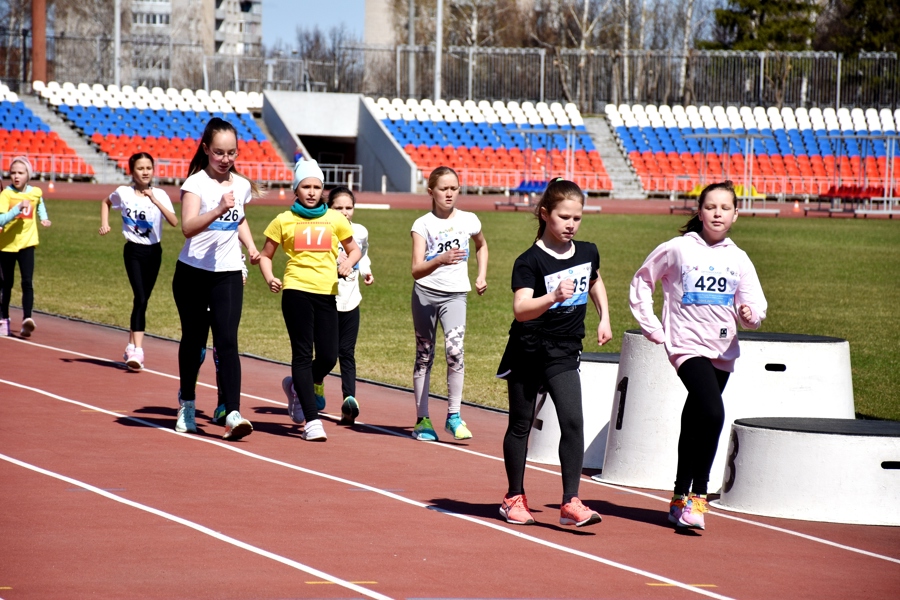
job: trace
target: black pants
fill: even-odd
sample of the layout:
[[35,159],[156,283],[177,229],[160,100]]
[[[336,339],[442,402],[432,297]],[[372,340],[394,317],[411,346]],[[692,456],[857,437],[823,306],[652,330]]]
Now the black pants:
[[282,291],[282,312],[290,340],[292,352],[291,369],[294,387],[307,422],[319,418],[313,387],[315,381],[321,382],[337,362],[338,348],[338,313],[334,296],[287,289]]
[[162,251],[160,243],[148,245],[137,244],[129,241],[124,245],[123,254],[125,267],[134,297],[130,323],[131,332],[144,332],[146,327],[146,312],[149,300],[156,282],[161,265]]
[[569,370],[558,373],[545,380],[542,372],[535,370],[530,373],[511,374],[508,378],[509,410],[509,423],[503,442],[504,459],[509,485],[508,492],[510,496],[524,493],[524,478],[528,440],[535,412],[535,406],[539,388],[543,386],[552,398],[560,425],[559,455],[563,485],[563,504],[578,494],[583,462],[584,444],[582,398],[580,376],[577,370]]
[[22,249],[17,252],[0,252],[0,316],[5,319],[9,319],[9,310],[12,289],[14,284],[14,273],[15,265],[18,261],[21,278],[22,297],[23,319],[32,317],[34,299],[33,282],[35,247],[31,246]]
[[339,343],[338,356],[341,374],[343,398],[356,395],[356,374],[355,351],[360,324],[360,311],[358,306],[350,311],[344,312],[338,312]]
[[678,371],[678,375],[687,389],[688,393],[681,419],[681,429],[678,447],[678,464],[674,492],[678,494],[706,494],[710,471],[714,460],[725,417],[722,394],[730,374],[714,367],[709,359],[701,357],[694,357],[682,364]]
[[178,261],[173,280],[173,295],[179,314],[182,330],[182,337],[179,348],[179,369],[182,396],[182,400],[196,400],[196,383],[200,366],[201,350],[205,347],[211,328],[219,364],[218,380],[221,402],[225,404],[228,413],[240,409],[241,373],[238,345],[238,331],[242,310],[243,287],[241,271],[215,272],[199,269]]

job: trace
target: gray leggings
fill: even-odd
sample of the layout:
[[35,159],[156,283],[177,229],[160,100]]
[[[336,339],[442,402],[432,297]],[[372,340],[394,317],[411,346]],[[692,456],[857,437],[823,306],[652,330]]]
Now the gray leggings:
[[458,413],[460,409],[464,379],[464,346],[467,294],[442,292],[414,284],[412,296],[412,314],[416,340],[416,355],[413,379],[418,418],[429,417],[428,402],[431,369],[433,364],[435,350],[437,323],[439,319],[444,333],[445,351],[448,369],[447,376],[448,394],[449,400],[448,413]]

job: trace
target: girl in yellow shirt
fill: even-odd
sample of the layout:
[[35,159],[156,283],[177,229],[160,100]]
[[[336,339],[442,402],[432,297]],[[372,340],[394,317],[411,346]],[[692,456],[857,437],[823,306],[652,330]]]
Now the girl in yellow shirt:
[[[335,298],[338,291],[338,276],[348,277],[361,257],[361,252],[353,237],[353,231],[349,222],[340,212],[328,209],[322,197],[324,176],[316,161],[299,161],[294,169],[293,185],[296,199],[290,210],[278,215],[265,229],[266,243],[260,254],[260,269],[271,291],[277,293],[282,290],[282,312],[291,342],[292,356],[291,375],[281,383],[288,399],[288,412],[293,422],[306,424],[301,438],[312,441],[325,441],[327,437],[317,412],[325,408],[322,390],[315,390],[314,382],[323,380],[337,362],[338,348],[338,314]],[[272,257],[280,245],[288,257],[283,280],[276,278],[272,271]],[[348,257],[338,265],[338,243],[343,246]]]
[[32,317],[34,298],[33,285],[34,251],[39,242],[35,213],[44,227],[51,226],[42,197],[42,189],[27,184],[34,173],[31,164],[25,156],[13,157],[9,174],[12,183],[0,193],[0,335],[10,335],[9,308],[14,280],[14,268],[18,262],[21,279],[23,319],[20,332],[23,337],[30,337],[35,328],[35,323]]

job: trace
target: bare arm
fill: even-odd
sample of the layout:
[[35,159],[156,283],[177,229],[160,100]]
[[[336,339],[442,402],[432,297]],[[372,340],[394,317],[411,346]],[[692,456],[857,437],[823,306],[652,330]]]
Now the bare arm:
[[103,236],[111,231],[109,224],[109,212],[112,203],[108,197],[101,202],[101,225],[99,231],[99,235]]
[[238,234],[239,240],[247,249],[251,264],[258,264],[261,256],[255,245],[252,234],[250,230],[249,225],[245,217],[238,226]]
[[412,255],[412,266],[411,271],[415,281],[431,274],[441,266],[460,262],[465,257],[465,251],[461,249],[450,249],[430,260],[425,260],[425,252],[426,246],[425,239],[419,234],[412,232],[411,234],[413,246]]
[[272,258],[278,245],[274,240],[267,238],[263,250],[259,254],[258,262],[260,269],[268,286],[273,293],[278,293],[282,288],[282,281],[274,276],[272,270]]
[[338,267],[338,274],[342,277],[347,277],[352,273],[353,268],[362,257],[362,251],[351,235],[346,239],[341,241],[341,243],[347,256]]
[[158,208],[165,219],[170,225],[174,227],[178,225],[178,219],[174,212],[165,207],[155,196],[150,188],[148,188],[142,193]]
[[612,339],[611,326],[610,324],[607,295],[604,283],[598,271],[598,277],[590,283],[589,295],[600,317],[600,322],[598,326],[598,344],[602,346]]
[[186,238],[191,238],[206,230],[212,222],[233,208],[235,204],[232,191],[224,193],[219,204],[215,209],[200,215],[201,199],[197,194],[183,191],[181,195],[182,207],[182,231]]
[[476,290],[479,295],[483,295],[487,288],[486,275],[488,260],[488,246],[482,231],[472,237],[476,247],[476,257],[478,272],[475,283]]
[[562,302],[574,295],[575,285],[574,280],[562,280],[554,291],[536,298],[533,295],[535,291],[531,288],[518,288],[515,292],[513,304],[513,308],[515,319],[520,322],[532,320],[542,315],[556,302]]

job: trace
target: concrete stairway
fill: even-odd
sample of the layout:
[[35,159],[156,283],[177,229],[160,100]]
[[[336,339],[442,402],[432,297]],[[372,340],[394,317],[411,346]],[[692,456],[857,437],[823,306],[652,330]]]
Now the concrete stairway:
[[633,171],[624,156],[605,117],[584,118],[585,126],[600,154],[607,172],[612,180],[613,188],[611,197],[621,199],[643,199],[647,197],[638,177]]
[[54,131],[87,163],[94,169],[96,183],[115,184],[124,184],[129,182],[130,178],[117,169],[114,161],[91,145],[61,117],[42,103],[36,96],[26,94],[20,96],[20,100],[36,115],[40,118]]

